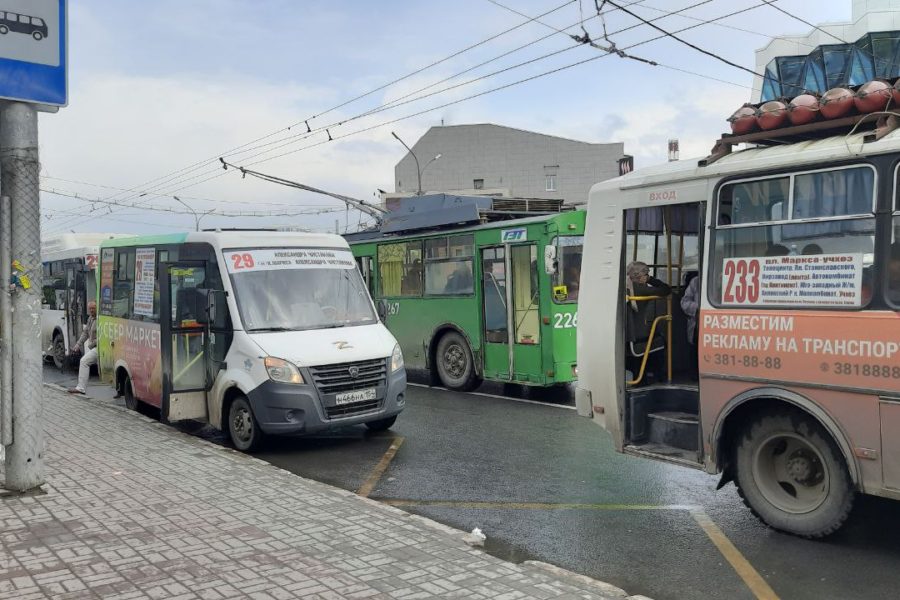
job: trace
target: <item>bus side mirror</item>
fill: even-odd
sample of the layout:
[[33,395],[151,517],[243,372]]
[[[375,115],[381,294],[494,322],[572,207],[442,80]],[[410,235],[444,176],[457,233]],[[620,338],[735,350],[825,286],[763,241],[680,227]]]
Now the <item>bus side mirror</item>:
[[210,327],[214,329],[224,329],[226,325],[227,310],[226,295],[224,291],[220,290],[207,290],[207,322]]
[[383,300],[379,300],[377,303],[377,313],[380,319],[383,323],[386,319],[387,315],[387,303]]
[[549,245],[545,247],[544,256],[545,270],[548,275],[552,275],[556,274],[558,266],[557,261],[557,247],[554,245]]

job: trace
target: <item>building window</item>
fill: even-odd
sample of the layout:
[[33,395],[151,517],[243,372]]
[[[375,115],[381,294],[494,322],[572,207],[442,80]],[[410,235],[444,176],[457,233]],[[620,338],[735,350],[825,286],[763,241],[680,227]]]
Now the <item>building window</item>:
[[484,188],[484,179],[474,179],[473,182],[473,188],[477,190],[485,189]]
[[554,174],[550,175],[545,175],[545,191],[553,192],[557,191],[557,176]]

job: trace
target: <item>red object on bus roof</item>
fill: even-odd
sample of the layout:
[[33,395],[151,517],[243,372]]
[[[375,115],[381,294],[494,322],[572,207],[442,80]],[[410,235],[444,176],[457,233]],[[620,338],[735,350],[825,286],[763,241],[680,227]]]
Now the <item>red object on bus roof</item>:
[[822,97],[820,103],[820,111],[823,117],[827,119],[832,119],[846,116],[854,108],[854,96],[852,91],[844,87],[838,87],[828,90]]
[[732,133],[738,135],[743,135],[752,132],[756,127],[756,110],[751,104],[745,104],[736,111],[727,119],[731,125]]
[[774,100],[765,103],[760,106],[757,113],[756,121],[760,128],[764,130],[772,130],[783,126],[786,122],[788,118],[788,111],[785,103],[778,100]]
[[885,80],[872,80],[862,85],[858,90],[854,99],[854,104],[857,110],[862,113],[868,113],[885,110],[893,96],[893,89]]
[[789,116],[790,120],[793,125],[801,125],[809,123],[816,119],[818,115],[820,107],[818,98],[811,94],[801,94],[790,101],[789,110]]

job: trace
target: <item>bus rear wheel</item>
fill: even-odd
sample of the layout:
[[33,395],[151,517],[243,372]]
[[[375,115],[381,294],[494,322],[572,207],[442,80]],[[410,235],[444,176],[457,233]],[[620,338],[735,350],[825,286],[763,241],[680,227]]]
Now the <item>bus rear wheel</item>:
[[57,333],[53,336],[52,345],[52,359],[56,368],[61,370],[65,365],[66,358],[65,343],[62,334]]
[[238,396],[231,403],[228,414],[228,433],[234,447],[243,452],[251,452],[259,448],[262,442],[263,434],[254,415],[248,400],[243,396]]
[[122,391],[124,398],[125,407],[130,410],[137,411],[139,410],[139,402],[134,394],[132,382],[130,376],[127,376],[122,384]]
[[0,35],[6,35],[9,31],[8,27],[4,25],[0,25]]
[[852,507],[855,494],[845,461],[830,435],[817,421],[798,412],[784,412],[763,415],[746,427],[735,449],[735,480],[740,494],[745,503],[758,518],[773,528],[806,538],[821,538],[836,532],[848,517]]
[[438,342],[435,359],[438,375],[443,386],[451,390],[464,391],[469,391],[475,388],[479,383],[476,372],[472,353],[467,342],[459,333],[452,331],[444,334]]

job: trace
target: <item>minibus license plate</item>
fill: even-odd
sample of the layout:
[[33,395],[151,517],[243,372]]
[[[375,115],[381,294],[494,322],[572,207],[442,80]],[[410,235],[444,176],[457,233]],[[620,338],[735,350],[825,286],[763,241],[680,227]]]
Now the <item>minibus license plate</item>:
[[369,388],[367,389],[337,394],[335,397],[335,401],[337,405],[342,405],[366,401],[370,401],[376,399],[376,388]]

